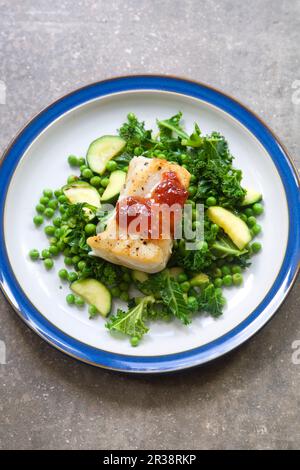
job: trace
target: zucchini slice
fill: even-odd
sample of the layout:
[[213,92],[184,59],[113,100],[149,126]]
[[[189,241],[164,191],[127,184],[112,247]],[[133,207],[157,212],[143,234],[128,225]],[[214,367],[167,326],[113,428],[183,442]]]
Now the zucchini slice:
[[249,188],[247,189],[246,190],[246,194],[243,201],[242,200],[241,206],[245,206],[253,204],[261,200],[262,198],[262,194],[253,189]]
[[111,294],[109,290],[100,282],[94,279],[90,278],[76,281],[71,284],[71,288],[74,293],[80,296],[89,304],[95,306],[100,314],[105,317],[110,313],[112,301],[111,300]]
[[88,164],[92,171],[101,175],[104,173],[107,162],[116,156],[120,154],[126,145],[126,141],[118,136],[105,135],[93,141],[90,145],[87,152],[87,156],[86,156]]
[[124,172],[120,170],[115,170],[117,171],[112,172],[109,179],[109,183],[104,192],[101,198],[101,201],[107,203],[111,203],[115,201],[118,197],[125,183],[127,174]]
[[82,203],[86,203],[97,208],[101,207],[100,196],[96,188],[87,183],[83,181],[79,181],[68,185],[64,186],[63,191],[68,200],[71,204]]
[[251,234],[249,229],[245,222],[235,215],[226,209],[219,206],[208,207],[207,214],[211,221],[221,227],[230,238],[237,247],[241,250],[251,241]]

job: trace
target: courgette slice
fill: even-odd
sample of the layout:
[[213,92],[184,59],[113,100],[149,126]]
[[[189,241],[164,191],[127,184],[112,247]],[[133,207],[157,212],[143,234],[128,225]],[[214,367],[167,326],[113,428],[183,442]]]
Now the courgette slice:
[[226,209],[219,206],[214,206],[207,209],[207,214],[211,221],[221,227],[237,247],[241,250],[251,241],[251,234],[249,229],[245,222],[235,215]]
[[110,313],[112,304],[110,291],[100,282],[91,278],[76,281],[71,284],[71,288],[74,293],[80,296],[89,304],[95,306],[100,314],[105,317]]
[[112,203],[116,201],[125,183],[127,174],[124,171],[118,170],[112,172],[109,179],[109,183],[104,192],[101,198],[101,201],[107,203]]
[[126,145],[126,141],[118,136],[105,135],[93,141],[90,145],[88,149],[86,158],[89,166],[93,172],[100,174],[100,175],[104,173],[106,166],[107,162],[116,156],[120,154]]
[[241,206],[245,206],[253,204],[261,200],[262,198],[262,194],[253,189],[249,188],[247,189],[246,190],[246,194],[243,201],[242,200]]
[[96,188],[87,183],[83,181],[78,181],[71,184],[67,185],[63,187],[63,191],[68,200],[71,204],[82,203],[86,203],[97,208],[100,208],[101,204],[100,200],[100,196]]

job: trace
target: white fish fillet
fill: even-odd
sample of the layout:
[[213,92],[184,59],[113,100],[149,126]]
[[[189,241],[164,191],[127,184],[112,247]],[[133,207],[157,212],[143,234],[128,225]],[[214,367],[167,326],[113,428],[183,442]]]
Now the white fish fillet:
[[[131,238],[123,239],[115,237],[116,231],[116,217],[114,216],[109,221],[105,231],[93,237],[90,237],[87,241],[92,250],[93,254],[113,263],[134,269],[149,273],[153,273],[158,272],[164,269],[168,261],[172,251],[173,239],[155,239]],[[125,185],[119,196],[119,201],[129,196],[150,197],[153,190],[161,180],[163,173],[171,171],[176,173],[183,187],[187,190],[190,178],[190,173],[185,169],[180,166],[161,159],[151,159],[141,156],[132,158],[130,163]]]

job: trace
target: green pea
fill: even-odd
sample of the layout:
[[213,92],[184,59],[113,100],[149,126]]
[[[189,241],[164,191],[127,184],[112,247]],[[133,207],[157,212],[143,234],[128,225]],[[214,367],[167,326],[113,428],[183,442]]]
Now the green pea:
[[262,246],[261,243],[257,242],[254,242],[251,246],[251,248],[252,252],[256,254],[257,253],[261,250]]
[[54,194],[56,198],[60,198],[58,197],[61,196],[63,194],[61,189],[58,189],[54,191]]
[[198,216],[198,213],[197,209],[193,208],[195,209],[192,209],[192,220],[194,221],[196,220]]
[[242,271],[241,267],[238,265],[233,265],[231,269],[232,273],[235,274],[240,274]]
[[180,283],[184,283],[182,282],[188,281],[188,276],[184,273],[180,273],[179,275],[178,273],[177,280]]
[[188,199],[186,202],[186,204],[192,205],[193,209],[196,205],[195,201]]
[[90,236],[94,235],[96,232],[96,225],[91,223],[88,223],[85,227],[85,233]]
[[189,186],[188,190],[189,196],[193,197],[193,195],[194,197],[197,191],[197,187],[195,186]]
[[124,166],[123,169],[123,171],[127,173],[129,168],[128,166]]
[[69,294],[66,296],[66,300],[69,305],[73,305],[75,302],[75,296],[73,294]]
[[36,226],[40,226],[42,223],[43,225],[44,219],[41,215],[37,215],[39,216],[35,216],[33,219],[33,221]]
[[77,265],[77,266],[79,270],[79,271],[83,271],[86,267],[86,262],[82,261],[79,261]]
[[125,272],[122,277],[123,281],[124,281],[130,284],[131,280],[131,276],[130,276],[129,272]]
[[105,190],[105,188],[101,187],[98,189],[98,191],[100,195],[101,196],[102,196]]
[[82,176],[87,179],[91,179],[94,176],[92,171],[88,168],[84,170],[83,169]]
[[60,212],[62,216],[62,220],[64,220],[63,217],[66,211],[66,209],[64,205],[61,205],[59,208],[59,212]]
[[59,196],[58,199],[59,203],[62,204],[66,203],[67,201],[67,197],[63,194]]
[[219,288],[223,285],[223,281],[221,277],[216,277],[218,278],[215,278],[213,282],[215,286],[215,287]]
[[84,165],[86,165],[86,161],[84,157],[80,157],[78,160],[78,164],[80,167]]
[[62,220],[60,217],[55,217],[57,218],[54,218],[52,222],[55,227],[59,228],[61,226]]
[[241,285],[243,281],[243,278],[241,274],[239,273],[235,273],[235,275],[234,273],[232,277],[233,281],[233,284],[237,286]]
[[245,222],[247,222],[247,218],[248,219],[246,214],[242,213],[244,214],[241,214],[239,215],[240,219],[244,221]]
[[41,253],[43,259],[50,258],[51,256],[51,255],[48,249],[43,249]]
[[38,204],[35,209],[36,209],[36,212],[40,213],[38,214],[43,214],[46,208],[45,205],[41,204]]
[[48,198],[51,199],[53,196],[53,191],[50,189],[44,189],[43,191],[43,195]]
[[223,276],[225,276],[231,274],[231,270],[229,266],[225,265],[224,266],[223,265],[221,269]]
[[119,284],[119,288],[123,291],[127,292],[129,288],[130,287],[128,283],[124,282],[122,282]]
[[262,214],[264,210],[263,205],[259,203],[255,203],[252,207],[253,211],[255,215],[260,215]]
[[76,272],[71,272],[69,273],[68,274],[68,278],[69,282],[73,282],[77,280],[78,278],[78,276]]
[[255,224],[252,228],[252,232],[254,235],[258,235],[261,231],[261,226],[259,224]]
[[247,217],[249,217],[253,215],[253,210],[250,208],[246,208],[244,212]]
[[188,159],[188,155],[184,153],[180,155],[181,164],[182,163],[183,163],[187,161]]
[[63,252],[64,256],[69,257],[71,253],[71,251],[70,247],[66,247]]
[[139,156],[143,153],[143,149],[140,147],[135,147],[134,150],[134,154],[135,156]]
[[[224,274],[220,268],[215,268],[213,271],[213,277],[216,278],[223,276],[221,275]],[[229,272],[230,273],[225,273],[227,274],[231,273]]]
[[189,296],[187,300],[187,302],[189,306],[190,307],[194,310],[197,310],[198,306],[198,303],[196,297],[192,296]]
[[48,206],[50,208],[54,210],[56,210],[58,206],[58,201],[55,199],[53,199],[49,201]]
[[81,260],[80,256],[76,255],[72,257],[72,263],[73,265],[77,265],[80,260]]
[[49,240],[49,244],[52,245],[56,245],[58,241],[59,240],[55,237],[50,237]]
[[60,269],[58,273],[58,274],[60,278],[60,279],[65,280],[69,279],[68,278],[68,271],[65,269]]
[[197,220],[194,220],[192,223],[192,229],[194,232],[197,228],[198,227],[201,225],[201,222]]
[[89,168],[88,167],[86,164],[84,164],[80,166],[80,169],[81,175],[83,171]]
[[53,246],[52,244],[49,248],[49,252],[52,254],[50,255],[57,256],[59,254],[59,250],[57,246],[53,244]]
[[139,343],[139,338],[137,336],[133,336],[130,340],[131,346],[136,347]]
[[45,226],[44,230],[45,234],[49,236],[53,236],[55,232],[55,230],[56,230],[54,226],[50,225],[46,226]]
[[209,206],[215,206],[217,203],[217,201],[215,197],[211,196],[207,198],[206,201],[206,205]]
[[107,162],[106,166],[106,170],[110,172],[112,172],[116,170],[118,165],[117,166],[117,162],[113,160],[111,160]]
[[120,296],[121,292],[119,288],[117,287],[113,287],[111,290],[111,295],[112,293],[113,297],[117,297],[118,298]]
[[67,256],[64,258],[64,262],[67,266],[71,266],[73,263],[72,258]]
[[77,157],[74,155],[69,155],[68,157],[68,161],[69,165],[75,167],[79,165],[79,161]]
[[49,270],[53,268],[54,264],[53,260],[50,258],[46,258],[44,261],[44,265],[47,270]]
[[33,260],[35,260],[39,259],[39,251],[36,249],[32,249],[29,253],[30,258]]
[[40,203],[41,204],[45,206],[47,206],[50,200],[48,197],[42,196],[39,201]]
[[83,298],[79,296],[75,296],[75,304],[80,307],[83,307],[85,303],[84,299]]
[[182,168],[186,169],[188,172],[188,166],[185,164],[180,165],[182,166]]
[[223,285],[228,287],[232,285],[232,276],[229,274],[228,274],[224,276],[223,279]]
[[101,179],[101,183],[102,187],[106,188],[108,186],[109,182],[109,178],[108,177],[104,177]]
[[72,184],[73,183],[79,179],[76,175],[70,175],[67,180],[68,185],[69,184]]
[[253,227],[256,223],[256,218],[254,216],[250,216],[249,218],[248,216],[247,223],[249,227]]
[[127,292],[123,291],[123,293],[122,291],[119,298],[124,301],[127,302],[129,301],[129,294]]
[[54,214],[54,210],[51,208],[49,207],[45,209],[44,215],[48,218],[52,218]]
[[71,247],[70,252],[71,253],[76,255],[78,254],[80,249],[79,248],[79,247],[74,245],[74,246]]
[[190,178],[190,183],[192,184],[197,182],[197,177],[196,176],[192,174]]
[[63,240],[59,240],[57,243],[57,247],[61,253],[63,251],[65,247],[65,242],[64,244]]
[[180,283],[180,286],[183,292],[188,292],[191,286],[191,285],[188,281],[184,281],[186,282]]
[[93,176],[90,180],[90,184],[95,187],[97,188],[100,187],[101,183],[101,178],[98,176]]
[[98,310],[97,309],[94,305],[90,305],[88,309],[90,319],[91,318],[93,318],[98,314]]
[[216,224],[212,224],[211,227],[211,231],[216,234],[217,233],[219,232],[219,226]]

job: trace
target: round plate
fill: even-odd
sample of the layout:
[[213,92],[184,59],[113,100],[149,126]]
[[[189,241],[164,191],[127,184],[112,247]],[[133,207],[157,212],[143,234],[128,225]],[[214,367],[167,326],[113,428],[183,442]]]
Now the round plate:
[[[300,230],[299,182],[291,161],[276,137],[254,114],[235,100],[208,86],[182,79],[163,76],[131,76],[111,79],[81,88],[58,100],[40,113],[22,130],[4,154],[0,172],[0,258],[1,262],[0,279],[2,290],[26,324],[52,345],[72,356],[91,364],[120,371],[148,373],[166,372],[187,368],[208,362],[234,349],[255,334],[274,314],[286,296],[296,277],[299,262]],[[177,113],[180,109],[183,113],[186,128],[190,131],[196,120],[204,133],[216,130],[226,137],[235,159],[235,165],[243,170],[245,185],[261,191],[264,196],[265,212],[261,219],[263,249],[246,272],[243,288],[226,290],[227,305],[222,317],[216,320],[206,315],[199,315],[188,328],[176,322],[152,324],[150,332],[137,348],[132,348],[127,338],[114,337],[109,334],[101,317],[90,322],[86,311],[68,307],[64,299],[69,287],[61,285],[54,270],[46,272],[41,263],[34,263],[28,259],[28,252],[32,247],[45,248],[44,230],[36,230],[32,222],[34,207],[45,187],[59,188],[71,172],[66,160],[67,154],[85,155],[89,143],[100,135],[115,133],[125,120],[128,112],[133,112],[151,128],[156,128],[156,118],[163,119]],[[61,268],[60,260],[55,265],[55,272]]]

